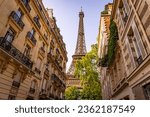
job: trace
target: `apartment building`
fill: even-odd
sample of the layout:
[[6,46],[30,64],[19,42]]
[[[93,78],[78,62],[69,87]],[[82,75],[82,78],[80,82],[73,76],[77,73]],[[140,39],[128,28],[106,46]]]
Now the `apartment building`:
[[[104,11],[101,12],[100,21],[99,29],[98,40],[98,55],[100,59],[104,57],[107,53],[108,49],[108,44],[110,32],[109,28],[110,26],[110,22],[112,9],[113,5],[112,3],[107,3],[109,4],[105,5],[105,7]],[[108,74],[107,67],[105,67],[99,66],[100,77],[101,81],[102,94],[102,98],[104,99],[108,99],[111,97],[111,93],[110,89],[111,91],[110,78],[106,75]]]
[[59,29],[56,23],[56,19],[53,15],[53,9],[46,9],[43,4],[41,0],[10,0],[0,0],[0,60],[0,99],[15,99],[19,100],[32,99],[63,99],[66,85],[65,86],[66,76],[66,64],[68,60],[67,53],[64,41]]
[[118,31],[118,38],[116,46],[115,57],[115,58],[111,66],[108,66],[104,68],[102,66],[102,69],[107,69],[108,73],[107,71],[106,77],[110,77],[109,78],[110,83],[108,87],[106,84],[104,91],[106,91],[111,88],[111,95],[105,97],[110,97],[105,99],[109,99],[141,99],[150,99],[150,35],[150,1],[148,0],[114,0],[113,3],[114,5],[112,13],[112,18],[113,20],[116,24]]

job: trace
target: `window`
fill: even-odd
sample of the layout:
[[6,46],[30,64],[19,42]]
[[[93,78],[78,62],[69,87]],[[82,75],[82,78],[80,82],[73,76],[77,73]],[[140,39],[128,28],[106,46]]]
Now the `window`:
[[31,83],[31,84],[30,88],[29,93],[34,94],[35,93],[36,85],[36,81],[34,79]]
[[18,71],[16,75],[15,74],[14,79],[12,85],[13,86],[19,88],[20,86],[21,79],[22,75],[22,73]]
[[35,30],[33,29],[30,31],[31,35],[35,35]]
[[136,44],[137,48],[136,46],[138,53],[138,57],[142,56],[143,59],[146,55],[146,51],[145,51],[143,43],[140,35],[136,25],[137,24],[133,23],[133,30],[135,38],[135,41],[137,45]]
[[30,57],[31,47],[28,45],[27,44],[24,51],[24,55],[28,57]]
[[39,17],[37,16],[35,17],[33,18],[35,19],[33,19],[36,24],[40,29],[41,27],[39,20]]
[[13,39],[14,41],[15,34],[14,30],[11,28],[9,28],[5,36],[5,40],[10,43],[12,43]]
[[23,14],[21,10],[20,9],[16,11],[17,17],[18,15],[19,20],[22,18]]
[[37,16],[35,17],[36,21],[39,21],[39,17]]
[[26,6],[29,2],[29,0],[23,0],[23,2]]

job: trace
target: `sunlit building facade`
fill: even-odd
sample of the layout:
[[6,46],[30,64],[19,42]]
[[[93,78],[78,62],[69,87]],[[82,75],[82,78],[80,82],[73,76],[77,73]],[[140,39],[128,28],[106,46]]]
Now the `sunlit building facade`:
[[[115,59],[112,66],[110,67],[103,67],[100,69],[107,69],[106,72],[107,81],[109,79],[110,84],[106,85],[104,91],[105,91],[110,94],[108,95],[103,99],[106,99],[139,99],[150,99],[150,1],[148,0],[114,0],[113,3],[114,7],[113,8],[112,14],[112,18],[116,23],[118,30],[119,40],[118,38],[115,55]],[[108,89],[110,89],[110,92],[108,92]]]
[[[110,21],[111,17],[112,7],[113,6],[112,3],[107,3],[109,4],[105,5],[105,7],[104,11],[101,12],[100,21],[99,31],[98,38],[98,54],[99,58],[103,58],[107,53],[108,48],[108,44],[110,32],[109,28],[110,26]],[[110,77],[108,77],[108,74],[107,67],[103,67],[99,66],[99,71],[101,82],[102,98],[105,99],[109,99],[111,96],[111,92]]]
[[66,79],[66,64],[68,60],[67,55],[65,44],[63,41],[63,38],[57,25],[55,17],[53,15],[53,9],[46,9],[43,4],[41,0],[10,0],[0,0],[0,60],[0,99],[15,99],[19,100],[30,99],[64,99],[64,92],[66,87],[65,83]]

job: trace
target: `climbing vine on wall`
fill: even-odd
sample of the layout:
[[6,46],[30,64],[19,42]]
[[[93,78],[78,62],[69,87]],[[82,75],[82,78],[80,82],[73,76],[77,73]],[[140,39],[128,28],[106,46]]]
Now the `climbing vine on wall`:
[[107,51],[108,57],[108,66],[110,66],[113,62],[115,58],[115,54],[117,45],[118,36],[118,32],[116,24],[113,20],[111,20],[110,25],[110,36],[108,46],[108,53]]
[[118,36],[118,32],[116,24],[113,20],[111,20],[110,25],[110,35],[108,45],[108,50],[106,55],[101,59],[100,58],[100,62],[99,65],[103,67],[107,67],[111,66],[115,58],[115,54],[117,45]]

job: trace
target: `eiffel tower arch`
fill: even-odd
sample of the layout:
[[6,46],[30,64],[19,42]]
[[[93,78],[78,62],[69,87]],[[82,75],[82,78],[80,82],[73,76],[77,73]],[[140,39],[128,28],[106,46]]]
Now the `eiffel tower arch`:
[[67,84],[68,88],[70,86],[76,86],[80,89],[82,89],[81,85],[80,84],[80,80],[74,77],[75,67],[76,62],[82,58],[82,57],[86,55],[87,52],[86,47],[85,40],[84,25],[84,20],[83,22],[84,17],[84,13],[81,8],[81,11],[79,13],[79,22],[78,33],[76,47],[74,55],[72,57],[72,61],[67,73],[68,81],[67,79]]

